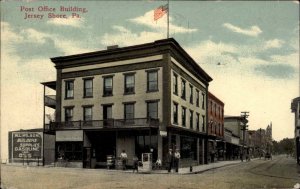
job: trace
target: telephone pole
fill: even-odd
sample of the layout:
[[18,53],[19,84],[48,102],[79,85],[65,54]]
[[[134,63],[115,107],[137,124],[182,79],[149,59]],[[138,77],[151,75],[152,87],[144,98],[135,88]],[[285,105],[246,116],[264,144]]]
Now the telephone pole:
[[244,151],[245,145],[245,133],[247,129],[248,131],[248,124],[247,126],[248,121],[247,119],[249,116],[249,112],[243,111],[245,112],[241,112],[241,116],[242,120],[241,123],[242,121],[241,125],[242,123],[242,127],[241,129],[243,133],[241,134],[243,134],[243,138],[242,151],[243,157],[245,152],[245,149]]

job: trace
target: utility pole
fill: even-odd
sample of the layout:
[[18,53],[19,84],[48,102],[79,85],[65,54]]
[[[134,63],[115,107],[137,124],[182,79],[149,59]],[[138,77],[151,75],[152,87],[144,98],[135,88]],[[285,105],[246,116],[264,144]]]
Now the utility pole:
[[242,127],[241,129],[243,133],[242,132],[243,136],[243,140],[242,151],[243,157],[245,152],[245,149],[244,151],[245,145],[245,133],[247,129],[248,125],[247,126],[248,121],[247,119],[249,116],[249,112],[243,111],[245,112],[241,112],[242,123]]

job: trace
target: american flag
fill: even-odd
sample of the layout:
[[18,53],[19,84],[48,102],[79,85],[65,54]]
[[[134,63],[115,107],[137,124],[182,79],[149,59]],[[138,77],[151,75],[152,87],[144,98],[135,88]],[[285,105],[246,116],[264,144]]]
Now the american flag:
[[156,21],[162,17],[162,16],[168,12],[168,4],[167,4],[163,6],[161,6],[159,7],[154,10],[154,21]]

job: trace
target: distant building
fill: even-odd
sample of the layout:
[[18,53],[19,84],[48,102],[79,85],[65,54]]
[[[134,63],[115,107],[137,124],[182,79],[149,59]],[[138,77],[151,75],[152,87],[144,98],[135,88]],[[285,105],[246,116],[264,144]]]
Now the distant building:
[[240,148],[241,148],[240,143],[240,137],[234,134],[230,129],[226,128],[224,128],[224,139],[226,143],[225,144],[225,156],[226,160],[235,160],[239,158]]
[[[231,131],[233,136],[235,136],[239,138],[239,142],[238,144],[240,149],[239,152],[245,154],[248,149],[247,142],[247,138],[248,136],[246,130],[243,130],[243,126],[244,122],[248,122],[248,121],[245,117],[241,116],[225,116],[224,119],[224,128]],[[236,149],[236,146],[233,147]],[[248,150],[247,153],[249,153]]]
[[293,99],[291,105],[291,109],[295,116],[295,127],[294,132],[296,147],[296,154],[297,162],[300,166],[300,97],[296,97],[298,98]]
[[132,165],[132,159],[135,154],[140,158],[142,153],[152,152],[154,161],[160,159],[165,162],[169,148],[181,150],[181,166],[185,166],[206,163],[207,151],[206,147],[207,135],[207,103],[209,83],[212,79],[184,50],[174,39],[170,38],[149,43],[121,48],[114,46],[102,51],[52,58],[57,71],[57,81],[42,83],[45,87],[55,89],[56,93],[55,99],[45,94],[45,106],[55,108],[55,120],[49,124],[45,124],[45,138],[50,143],[55,143],[47,150],[48,154],[45,158],[45,164],[54,161],[68,160],[68,165],[75,167],[93,168],[106,165],[107,156],[113,156],[118,157],[124,149],[128,156],[128,164]]
[[208,130],[207,128],[209,141],[208,142],[208,152],[209,158],[211,162],[215,160],[210,159],[215,156],[211,156],[212,153],[215,153],[219,160],[220,159],[224,159],[225,157],[225,152],[224,154],[225,149],[224,132],[224,104],[221,100],[211,93],[209,91],[208,100]]

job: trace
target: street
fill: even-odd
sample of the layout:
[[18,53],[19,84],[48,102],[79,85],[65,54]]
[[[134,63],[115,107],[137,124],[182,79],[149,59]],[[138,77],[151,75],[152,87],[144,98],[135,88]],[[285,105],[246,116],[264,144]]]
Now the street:
[[105,189],[116,188],[136,188],[165,189],[169,188],[176,189],[182,188],[195,189],[237,189],[276,188],[293,188],[296,183],[300,183],[299,171],[294,159],[286,156],[277,156],[270,160],[258,159],[248,162],[244,162],[215,169],[196,174],[187,174],[183,175],[174,173],[168,174],[163,173],[143,174],[128,172],[97,169],[56,168],[36,167],[27,167],[7,165],[2,165],[2,171],[1,176],[2,188],[7,189],[44,189],[48,188],[55,189],[67,189],[71,188],[92,189],[101,188]]

